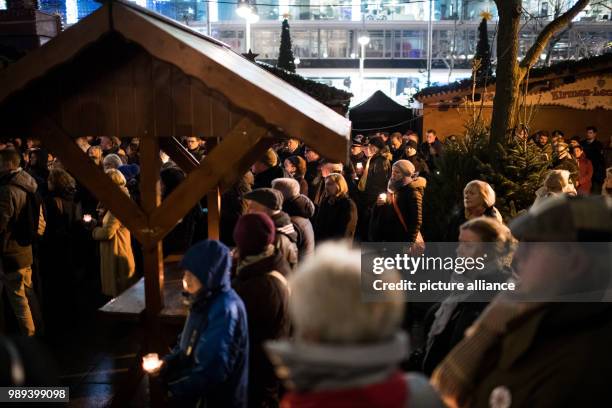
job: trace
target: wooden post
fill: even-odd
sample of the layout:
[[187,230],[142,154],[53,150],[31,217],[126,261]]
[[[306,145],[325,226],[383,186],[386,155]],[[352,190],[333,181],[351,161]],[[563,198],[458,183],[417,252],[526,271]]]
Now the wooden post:
[[207,196],[208,212],[207,216],[208,224],[208,239],[217,240],[220,238],[220,231],[219,227],[220,221],[220,213],[221,197],[219,188],[215,187]]
[[[164,352],[161,340],[161,328],[158,316],[164,306],[163,288],[164,284],[164,274],[162,241],[153,239],[149,245],[143,245],[143,261],[145,292],[145,322],[147,334],[145,340],[147,351],[160,353]],[[143,138],[140,147],[140,154],[141,176],[140,182],[141,198],[141,206],[148,218],[148,235],[156,228],[152,224],[151,215],[161,202],[161,196],[159,176],[161,166],[159,142],[157,138]],[[148,376],[149,384],[150,407],[160,408],[165,406],[165,397],[161,383]]]
[[[160,206],[161,198],[159,176],[161,164],[159,154],[159,144],[157,138],[142,138],[140,149],[141,178],[140,182],[141,198],[141,206],[149,221],[149,228],[147,232],[151,235],[156,226],[152,224],[151,214]],[[163,283],[164,279],[162,245],[161,240],[150,242],[150,245],[143,246],[143,263],[145,282],[145,293],[146,313],[150,316],[157,315],[163,307]]]

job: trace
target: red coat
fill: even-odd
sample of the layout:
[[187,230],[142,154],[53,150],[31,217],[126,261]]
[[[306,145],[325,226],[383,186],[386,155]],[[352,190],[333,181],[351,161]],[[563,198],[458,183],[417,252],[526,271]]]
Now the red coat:
[[577,190],[578,194],[590,194],[591,190],[592,182],[591,180],[593,175],[593,167],[591,161],[585,156],[587,155],[583,153],[581,157],[577,159],[579,172],[579,184]]
[[306,393],[300,393],[290,392],[286,394],[281,403],[281,408],[399,408],[403,408],[407,406],[407,402],[409,398],[409,392],[406,379],[403,373],[399,371],[384,382],[361,387],[335,390],[317,391]]

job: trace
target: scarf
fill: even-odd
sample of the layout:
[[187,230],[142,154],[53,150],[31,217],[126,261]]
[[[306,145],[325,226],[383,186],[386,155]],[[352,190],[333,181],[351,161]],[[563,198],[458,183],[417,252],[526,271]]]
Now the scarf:
[[[450,407],[464,407],[469,406],[473,388],[477,385],[483,364],[493,348],[501,343],[505,334],[509,333],[509,327],[514,327],[530,318],[544,307],[544,303],[514,301],[511,295],[501,293],[485,310],[474,324],[466,332],[466,336],[448,355],[445,359],[436,369],[431,378],[431,383],[438,391],[445,404]],[[541,313],[535,319],[541,319],[545,314]]]
[[384,342],[372,344],[325,344],[307,343],[299,341],[270,341],[264,344],[272,362],[276,367],[276,371],[288,388],[295,392],[302,393],[357,388],[377,383],[383,382],[391,377],[398,369],[400,363],[408,353],[409,349],[407,335],[399,331],[393,338]]

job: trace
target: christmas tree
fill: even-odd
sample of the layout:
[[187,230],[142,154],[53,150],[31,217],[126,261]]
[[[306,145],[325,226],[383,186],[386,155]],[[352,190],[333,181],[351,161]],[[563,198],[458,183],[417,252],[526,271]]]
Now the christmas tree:
[[296,72],[296,68],[293,54],[291,41],[289,24],[287,19],[285,18],[282,23],[281,41],[277,66],[291,72]]
[[478,85],[483,85],[491,78],[493,74],[491,62],[491,51],[489,43],[487,25],[487,21],[490,17],[490,13],[483,13],[482,16],[483,17],[478,29],[479,37],[477,44],[476,53],[474,57],[474,64],[477,60],[478,68],[476,76]]

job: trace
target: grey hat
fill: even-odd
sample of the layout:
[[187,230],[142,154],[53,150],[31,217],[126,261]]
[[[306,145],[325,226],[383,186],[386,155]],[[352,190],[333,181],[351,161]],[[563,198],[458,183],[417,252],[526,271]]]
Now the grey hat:
[[284,198],[282,193],[280,191],[270,188],[260,188],[252,191],[244,195],[244,199],[254,201],[274,211],[281,210]]
[[522,241],[537,242],[571,242],[575,241],[592,242],[604,242],[612,240],[612,198],[600,196],[584,196],[572,197],[564,194],[556,197],[551,197],[538,206],[534,206],[525,214],[516,218],[510,224],[510,228],[514,236]]
[[277,178],[272,181],[272,188],[281,192],[285,200],[291,200],[295,198],[300,195],[300,185],[298,181],[292,178]]

